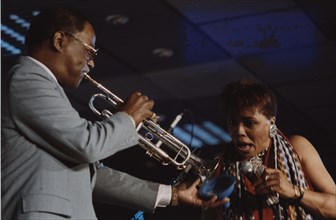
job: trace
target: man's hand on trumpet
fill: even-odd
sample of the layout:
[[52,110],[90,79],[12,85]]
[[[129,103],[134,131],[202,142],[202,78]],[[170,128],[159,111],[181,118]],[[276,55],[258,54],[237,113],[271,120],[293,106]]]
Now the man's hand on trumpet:
[[148,98],[148,96],[144,95],[139,92],[135,92],[128,96],[124,103],[123,103],[119,106],[118,107],[118,111],[124,112],[133,118],[134,121],[136,126],[140,123],[146,119],[150,119],[156,122],[157,118],[156,114],[152,111],[153,105],[154,107],[154,102],[153,100]]

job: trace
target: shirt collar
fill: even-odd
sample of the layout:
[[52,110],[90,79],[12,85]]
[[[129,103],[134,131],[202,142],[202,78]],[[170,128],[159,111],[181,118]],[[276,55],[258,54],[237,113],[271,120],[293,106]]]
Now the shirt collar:
[[38,65],[42,67],[56,82],[58,82],[55,76],[51,71],[49,68],[39,61],[30,56],[25,56],[28,58]]

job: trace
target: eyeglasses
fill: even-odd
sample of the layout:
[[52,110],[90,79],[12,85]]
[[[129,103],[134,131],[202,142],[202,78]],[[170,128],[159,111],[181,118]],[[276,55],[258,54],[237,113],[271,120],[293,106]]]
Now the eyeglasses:
[[80,43],[81,43],[84,48],[85,48],[87,52],[86,51],[85,57],[87,61],[93,60],[95,55],[97,55],[98,49],[96,49],[79,39],[73,35],[69,33],[64,33],[67,35],[76,40]]

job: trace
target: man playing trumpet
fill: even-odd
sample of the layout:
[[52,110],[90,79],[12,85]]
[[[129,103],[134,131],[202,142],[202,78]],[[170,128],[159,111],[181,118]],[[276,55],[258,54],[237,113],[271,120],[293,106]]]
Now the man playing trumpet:
[[224,204],[227,200],[217,201],[215,197],[206,202],[197,197],[197,181],[188,188],[183,186],[176,189],[166,185],[145,181],[103,166],[95,166],[96,162],[139,143],[135,126],[144,120],[152,117],[155,121],[155,115],[151,110],[154,104],[153,100],[138,92],[132,93],[119,108],[117,113],[111,117],[99,122],[90,122],[80,117],[78,113],[71,105],[63,89],[64,87],[77,88],[84,74],[89,72],[94,66],[93,56],[98,52],[94,47],[96,39],[94,29],[87,19],[72,10],[58,8],[40,13],[31,25],[27,33],[25,43],[28,48],[28,56],[21,57],[20,62],[9,71],[7,84],[2,95],[2,151],[1,155],[2,195],[2,219],[97,219],[92,204],[93,199],[104,202],[152,212],[155,208],[180,203],[198,206],[216,207]]

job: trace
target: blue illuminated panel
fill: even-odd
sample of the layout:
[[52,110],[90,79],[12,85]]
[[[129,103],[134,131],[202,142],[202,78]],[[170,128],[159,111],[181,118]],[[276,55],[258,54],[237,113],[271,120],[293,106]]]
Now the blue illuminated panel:
[[[24,39],[25,41],[24,35],[30,24],[25,18],[23,18],[16,14],[7,14],[9,15],[3,17],[2,19],[1,28],[1,55],[4,56],[16,55],[21,54],[24,50]],[[38,14],[40,12],[36,11],[32,11],[32,12],[27,15],[30,16],[34,16]]]

